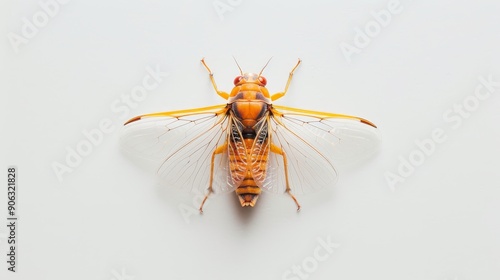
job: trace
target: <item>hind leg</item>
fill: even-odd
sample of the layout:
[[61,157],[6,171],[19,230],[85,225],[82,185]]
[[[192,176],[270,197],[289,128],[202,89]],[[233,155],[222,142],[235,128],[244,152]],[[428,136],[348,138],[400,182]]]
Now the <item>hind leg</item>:
[[291,197],[294,201],[297,206],[297,211],[301,211],[300,210],[301,207],[296,198],[292,193],[291,190],[289,183],[288,176],[288,165],[286,153],[279,147],[274,144],[271,144],[270,150],[274,153],[281,155],[283,159],[284,165],[285,179],[286,187],[286,191]]

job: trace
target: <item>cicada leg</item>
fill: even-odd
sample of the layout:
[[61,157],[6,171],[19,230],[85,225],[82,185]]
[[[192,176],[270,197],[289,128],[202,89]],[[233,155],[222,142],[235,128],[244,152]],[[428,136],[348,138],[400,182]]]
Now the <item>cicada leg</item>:
[[301,61],[299,58],[298,61],[296,65],[294,67],[289,74],[289,77],[286,84],[285,89],[283,92],[279,92],[274,94],[271,96],[271,100],[274,101],[284,96],[288,90],[290,84],[293,76],[294,72],[301,62]]
[[282,156],[284,164],[285,180],[286,187],[286,191],[291,197],[294,201],[297,206],[297,211],[301,211],[300,210],[301,207],[296,198],[292,193],[289,185],[288,172],[288,165],[286,153],[279,147],[274,144],[271,144],[270,151],[280,155]]
[[201,61],[202,63],[209,73],[209,77],[214,88],[217,94],[226,100],[229,98],[229,94],[223,91],[219,91],[215,82],[215,80],[213,76],[213,72],[211,70],[207,65],[204,60],[204,57]]
[[205,196],[201,204],[199,209],[200,213],[203,213],[203,207],[208,197],[213,191],[213,186],[212,188],[213,180],[214,166],[215,156],[218,154],[220,154],[227,150],[227,143],[224,144],[216,148],[213,153],[211,159],[211,164],[210,179],[209,183],[208,192]]

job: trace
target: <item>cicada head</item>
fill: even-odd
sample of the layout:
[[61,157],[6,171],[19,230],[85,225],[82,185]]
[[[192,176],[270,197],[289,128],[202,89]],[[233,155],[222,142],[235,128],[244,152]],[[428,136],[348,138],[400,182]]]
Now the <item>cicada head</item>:
[[254,73],[245,73],[242,75],[237,76],[234,80],[234,85],[236,86],[241,85],[247,83],[251,83],[256,84],[262,87],[265,87],[267,83],[267,79],[264,77]]
[[261,99],[269,103],[270,101],[270,96],[269,92],[266,87],[267,82],[266,78],[258,74],[252,73],[245,73],[238,76],[234,79],[234,87],[231,92],[229,96],[230,97],[229,101],[233,101],[236,99],[248,99],[246,100],[255,99]]

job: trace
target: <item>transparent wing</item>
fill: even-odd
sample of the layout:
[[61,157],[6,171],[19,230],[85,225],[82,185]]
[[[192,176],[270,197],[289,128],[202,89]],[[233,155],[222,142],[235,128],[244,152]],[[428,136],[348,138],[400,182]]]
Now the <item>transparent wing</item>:
[[[122,146],[126,154],[148,166],[155,167],[159,175],[166,184],[170,186],[189,190],[196,193],[205,193],[209,185],[212,157],[216,148],[225,146],[228,140],[228,129],[230,122],[230,118],[227,112],[226,104],[203,108],[159,113],[139,116],[128,121],[125,126],[122,138]],[[228,180],[229,169],[227,147],[214,156],[213,181],[214,192],[226,192],[234,190],[234,186]]]
[[245,177],[247,172],[247,148],[244,139],[242,135],[242,129],[243,125],[236,119],[230,114],[230,126],[231,130],[229,134],[228,149],[228,158],[229,168],[230,172],[228,172],[228,184],[234,187],[238,187]]
[[268,114],[260,120],[254,127],[256,131],[256,137],[253,144],[251,155],[251,168],[252,176],[256,184],[260,187],[265,186],[266,182],[269,156],[271,144],[269,137],[269,114]]
[[[279,151],[283,151],[287,159],[288,167],[288,176],[290,187],[293,193],[300,194],[306,193],[335,184],[337,177],[336,165],[351,165],[373,154],[377,149],[379,141],[375,125],[367,120],[352,116],[311,111],[273,105],[272,113],[269,119],[269,132],[272,144]],[[286,189],[284,157],[278,153],[271,151],[268,158],[267,174],[262,186],[264,190],[277,193],[283,193]]]

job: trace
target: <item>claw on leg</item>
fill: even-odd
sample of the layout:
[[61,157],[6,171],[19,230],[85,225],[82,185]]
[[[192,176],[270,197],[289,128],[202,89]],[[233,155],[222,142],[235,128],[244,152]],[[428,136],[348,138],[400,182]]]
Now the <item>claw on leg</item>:
[[203,207],[208,198],[208,197],[211,193],[211,191],[209,191],[209,193],[205,195],[205,196],[199,208],[200,214],[203,214]]
[[227,148],[227,143],[224,143],[224,144],[218,147],[213,151],[211,161],[210,179],[209,182],[208,192],[205,196],[201,204],[199,210],[201,215],[203,212],[203,207],[209,195],[213,192],[213,188],[212,186],[213,180],[214,166],[215,156],[218,154],[222,154]]
[[295,196],[291,193],[291,190],[290,190],[285,191],[289,194],[294,201],[297,206],[297,212],[299,212],[301,208],[301,206],[298,202],[298,201]]

